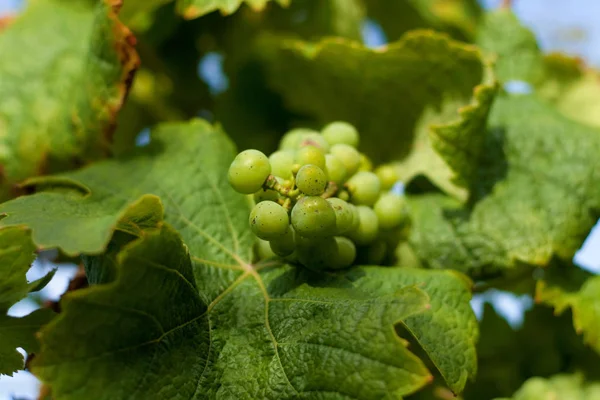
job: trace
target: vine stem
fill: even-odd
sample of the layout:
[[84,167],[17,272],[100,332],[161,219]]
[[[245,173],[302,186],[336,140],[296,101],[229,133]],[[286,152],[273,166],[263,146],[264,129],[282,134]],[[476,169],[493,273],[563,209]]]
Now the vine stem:
[[293,185],[289,186],[279,183],[274,175],[269,175],[263,185],[263,190],[272,190],[276,191],[285,197],[294,198],[298,196],[299,192],[297,189],[293,189]]
[[326,187],[324,192],[321,196],[321,197],[326,199],[332,197],[337,193],[338,189],[338,188],[337,184],[333,181],[329,181]]

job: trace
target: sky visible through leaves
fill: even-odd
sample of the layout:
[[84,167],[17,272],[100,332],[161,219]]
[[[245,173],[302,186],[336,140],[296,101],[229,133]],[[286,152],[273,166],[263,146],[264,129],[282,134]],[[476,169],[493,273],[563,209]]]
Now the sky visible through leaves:
[[[533,29],[543,49],[547,51],[559,50],[571,54],[581,56],[592,65],[600,67],[600,25],[596,24],[600,17],[600,4],[595,0],[575,0],[568,2],[561,0],[515,0],[513,8],[524,24]],[[476,312],[480,315],[485,301],[493,300],[499,311],[512,324],[519,324],[524,308],[531,306],[531,299],[499,292],[474,297],[472,304]],[[27,372],[21,371],[13,377],[1,376],[0,381],[0,400],[22,397],[33,398],[37,394],[38,388],[37,380]],[[202,79],[206,81],[212,93],[219,93],[227,89],[227,78],[221,69],[222,57],[216,53],[210,53],[203,58],[198,66],[198,73]],[[600,222],[594,229],[580,250],[575,256],[575,263],[595,273],[600,272]],[[58,299],[76,269],[67,267],[59,270],[53,280],[41,293],[45,298]],[[362,33],[365,44],[370,47],[377,47],[386,43],[386,39],[377,23],[367,20],[363,26]],[[0,16],[17,11],[23,6],[24,0],[0,0]],[[10,315],[25,315],[37,307],[35,303],[27,299],[13,306]],[[29,281],[39,278],[52,267],[49,263],[37,262],[27,275]],[[531,91],[529,86],[523,82],[513,81],[508,84],[506,89],[521,92]],[[501,4],[501,0],[479,0],[486,8],[494,8]],[[142,145],[147,144],[148,132],[142,132],[138,138],[137,144]]]

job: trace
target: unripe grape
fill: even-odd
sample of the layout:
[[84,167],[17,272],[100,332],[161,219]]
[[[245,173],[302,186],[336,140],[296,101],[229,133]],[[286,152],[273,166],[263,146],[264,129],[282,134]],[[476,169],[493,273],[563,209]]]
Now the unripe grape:
[[305,165],[310,164],[315,165],[323,170],[326,170],[325,158],[325,154],[323,150],[318,147],[314,146],[304,146],[296,151],[296,157],[295,162],[300,165]]
[[297,234],[308,238],[332,236],[335,232],[336,228],[336,217],[334,211],[326,200],[317,196],[304,196],[294,206],[291,213],[291,222]]
[[299,242],[296,251],[301,264],[311,269],[322,270],[332,268],[339,255],[339,251],[337,243],[334,237],[326,237],[315,241],[310,241],[304,240]]
[[329,124],[325,126],[322,130],[322,135],[327,141],[330,145],[341,144],[347,144],[357,149],[359,141],[359,136],[358,132],[355,127],[350,124],[346,122],[341,121],[337,121]]
[[371,161],[365,154],[361,153],[360,154],[360,160],[359,171],[372,171],[373,167],[373,165]]
[[256,246],[256,254],[258,255],[258,259],[261,260],[268,258],[274,257],[277,255],[271,250],[270,245],[271,244],[267,241],[261,239],[257,239]]
[[317,196],[323,193],[327,184],[327,178],[322,169],[312,164],[308,164],[301,167],[296,176],[296,184],[299,190],[303,193],[310,196]]
[[392,188],[395,183],[399,180],[399,176],[395,168],[390,165],[383,165],[376,169],[375,173],[379,178],[382,186],[382,190],[388,190]]
[[344,165],[346,169],[347,176],[352,176],[357,172],[360,165],[360,153],[354,148],[349,145],[345,144],[336,144],[331,147],[330,153],[338,158]]
[[299,146],[304,137],[309,133],[314,133],[314,131],[310,129],[302,128],[297,128],[289,131],[281,138],[279,145],[279,150],[290,150],[295,151]]
[[381,265],[385,258],[387,250],[387,244],[382,240],[377,240],[372,243],[366,246],[362,246],[357,249],[357,263],[364,265]]
[[336,215],[336,234],[340,235],[350,231],[355,225],[355,219],[358,219],[358,212],[355,206],[345,201],[335,197],[326,199],[333,209]]
[[344,165],[339,158],[331,154],[326,154],[326,166],[328,174],[329,180],[334,182],[339,185],[344,184],[347,174],[346,169]]
[[402,197],[392,193],[385,193],[378,199],[373,208],[378,218],[380,228],[384,230],[392,229],[397,227],[404,221],[407,216],[405,208],[405,203]]
[[329,151],[330,147],[329,143],[325,139],[319,132],[313,131],[313,132],[306,134],[299,143],[299,147],[310,146],[314,146],[322,149],[325,154]]
[[292,176],[292,168],[294,164],[294,152],[285,150],[280,150],[273,153],[269,156],[269,160],[271,165],[271,173],[276,176],[285,179],[290,179]]
[[261,151],[250,149],[242,152],[237,155],[231,164],[228,173],[228,179],[233,189],[242,194],[252,194],[259,190],[271,172],[271,167],[268,158]]
[[255,203],[259,203],[267,200],[276,202],[279,198],[279,193],[273,190],[269,189],[259,189],[253,196]]
[[353,242],[349,239],[345,237],[337,236],[335,238],[337,246],[337,257],[331,265],[330,268],[333,269],[342,269],[351,266],[356,258],[357,253],[356,248]]
[[291,226],[286,233],[282,236],[278,238],[272,239],[270,242],[270,247],[273,252],[279,256],[284,257],[288,256],[292,254],[296,248],[294,236],[295,236],[294,231]]
[[379,196],[381,188],[381,184],[378,177],[374,173],[365,171],[360,171],[350,178],[347,183],[351,196],[352,203],[359,205],[365,205],[372,206],[377,200]]
[[280,237],[285,234],[289,228],[289,219],[287,211],[280,205],[272,201],[264,201],[257,204],[252,210],[250,214],[249,221],[251,228],[255,235],[264,240],[271,240]]
[[379,229],[379,222],[377,216],[373,210],[366,206],[358,206],[359,224],[357,229],[346,235],[358,245],[366,245],[372,243],[377,237]]
[[349,192],[345,190],[341,190],[337,193],[337,197],[345,201],[349,201],[350,197]]

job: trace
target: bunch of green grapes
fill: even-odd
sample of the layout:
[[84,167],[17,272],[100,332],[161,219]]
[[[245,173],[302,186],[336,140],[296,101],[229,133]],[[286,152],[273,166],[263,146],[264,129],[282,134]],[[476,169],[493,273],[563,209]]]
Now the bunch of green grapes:
[[339,121],[326,125],[321,132],[308,129],[295,129],[285,134],[280,142],[279,149],[268,157],[258,150],[246,150],[239,153],[231,164],[228,175],[229,183],[239,193],[252,195],[255,205],[250,214],[249,223],[253,232],[261,241],[263,248],[266,244],[274,254],[313,269],[339,269],[346,268],[358,262],[368,264],[380,264],[395,248],[400,237],[398,233],[406,223],[406,208],[402,197],[389,191],[391,184],[398,179],[393,167],[381,167],[375,172],[369,159],[358,151],[359,135],[355,127],[348,123]]

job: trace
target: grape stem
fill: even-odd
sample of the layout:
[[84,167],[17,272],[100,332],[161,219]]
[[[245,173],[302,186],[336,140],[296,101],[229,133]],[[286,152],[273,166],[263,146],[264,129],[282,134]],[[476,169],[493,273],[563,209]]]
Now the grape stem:
[[326,187],[324,192],[321,196],[321,197],[326,199],[335,196],[338,190],[338,188],[337,184],[333,181],[329,181]]
[[284,199],[286,200],[281,201],[281,205],[289,212],[292,208],[293,204],[292,205],[292,200],[289,198]]
[[279,192],[283,196],[293,199],[297,197],[301,192],[297,189],[293,189],[293,185],[289,187],[278,182],[274,175],[269,175],[263,185],[263,189],[268,190],[273,190]]

